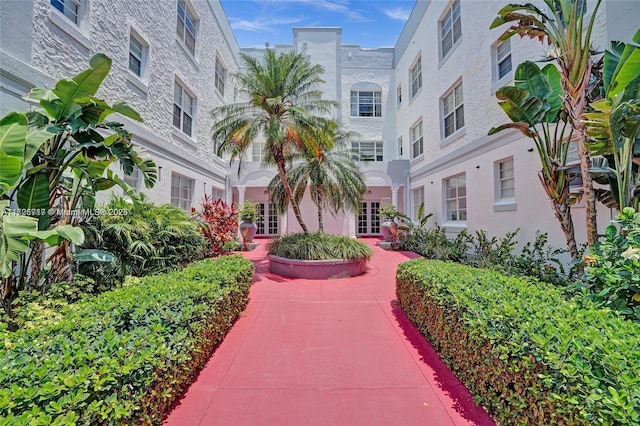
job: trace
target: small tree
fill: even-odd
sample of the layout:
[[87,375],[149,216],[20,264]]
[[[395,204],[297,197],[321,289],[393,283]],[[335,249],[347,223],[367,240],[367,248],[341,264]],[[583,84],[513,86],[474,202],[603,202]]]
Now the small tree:
[[488,134],[494,134],[508,128],[516,129],[534,141],[536,149],[543,169],[538,176],[545,191],[551,200],[557,218],[565,236],[568,249],[573,259],[578,258],[578,251],[571,212],[572,197],[570,195],[570,175],[566,164],[569,140],[572,132],[566,133],[567,123],[562,117],[562,90],[560,84],[560,75],[554,65],[550,64],[541,69],[534,62],[526,61],[518,66],[515,73],[515,86],[506,86],[496,92],[499,105],[512,121],[490,130]]
[[501,42],[517,34],[521,36],[544,41],[553,46],[550,56],[554,58],[559,68],[562,77],[560,81],[564,92],[563,103],[574,130],[574,135],[577,139],[583,185],[583,195],[586,199],[586,220],[587,242],[590,247],[597,242],[597,222],[596,197],[590,172],[591,160],[586,147],[586,136],[582,121],[587,105],[587,98],[592,66],[590,46],[593,27],[601,1],[596,1],[591,18],[585,25],[584,18],[587,4],[587,0],[543,0],[549,10],[545,12],[532,4],[510,4],[502,8],[491,25],[492,29],[507,23],[515,23],[500,36]]

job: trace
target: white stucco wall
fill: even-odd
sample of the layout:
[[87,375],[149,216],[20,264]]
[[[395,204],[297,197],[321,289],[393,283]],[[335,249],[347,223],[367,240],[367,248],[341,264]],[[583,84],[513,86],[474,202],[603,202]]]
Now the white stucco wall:
[[[158,202],[170,202],[171,173],[175,172],[195,179],[193,205],[198,206],[204,192],[211,193],[211,186],[224,189],[226,177],[226,164],[215,155],[211,135],[213,123],[210,111],[223,104],[233,102],[234,90],[231,76],[238,68],[238,46],[218,0],[192,0],[188,2],[197,16],[197,36],[195,57],[190,54],[176,35],[177,3],[173,0],[149,1],[87,1],[80,25],[76,25],[53,8],[48,0],[12,1],[2,2],[2,49],[4,74],[22,76],[25,70],[35,76],[27,78],[30,85],[42,85],[37,77],[40,73],[48,77],[47,85],[62,77],[70,77],[88,66],[88,60],[96,52],[105,52],[113,61],[111,71],[97,95],[108,101],[125,100],[143,116],[144,123],[134,123],[123,117],[114,117],[134,133],[136,143],[146,148],[162,170],[162,180],[153,190],[145,191]],[[196,99],[192,137],[188,136],[174,128],[172,123],[174,83],[177,78]],[[132,30],[140,36],[148,46],[145,71],[140,78],[128,70],[129,38]],[[227,67],[228,76],[223,95],[213,86],[216,54]],[[7,34],[12,27],[3,21],[26,15],[30,7],[33,18],[19,31]],[[18,105],[19,92],[6,97],[3,89],[2,105]],[[32,30],[28,37],[23,37],[26,28]]]

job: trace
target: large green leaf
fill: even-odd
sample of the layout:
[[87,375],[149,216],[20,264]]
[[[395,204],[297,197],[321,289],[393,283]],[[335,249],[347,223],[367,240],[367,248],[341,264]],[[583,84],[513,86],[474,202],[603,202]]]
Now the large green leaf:
[[111,67],[112,60],[103,53],[96,53],[90,60],[90,68],[81,72],[71,80],[62,79],[58,81],[53,92],[60,99],[61,109],[55,119],[59,120],[65,117],[68,117],[76,113],[80,110],[80,106],[74,99],[85,97],[89,97],[94,95],[109,72]]
[[18,157],[9,156],[2,151],[0,151],[0,196],[4,195],[13,189],[17,185],[21,178],[24,164]]
[[[626,90],[631,83],[635,81],[636,88],[638,85],[638,77],[640,74],[640,46],[628,42],[624,47],[614,70],[606,96],[612,99],[620,93]],[[610,54],[605,56],[605,64],[607,60],[615,61],[615,55]],[[640,31],[639,29],[634,38],[637,43],[640,43]],[[638,90],[632,90],[637,96]]]
[[39,230],[46,230],[49,225],[49,217],[48,210],[50,205],[49,200],[49,183],[47,175],[43,172],[29,176],[19,189],[17,195],[17,202],[19,209],[26,210],[34,212],[28,216],[38,217],[39,222]]
[[28,127],[28,120],[26,115],[13,112],[0,119],[0,151],[4,152],[7,156],[17,157],[24,161],[25,140],[27,135]]
[[548,110],[540,100],[532,96],[526,89],[510,86],[499,88],[495,95],[499,100],[499,105],[506,113],[513,122],[525,122],[532,126],[542,121]]
[[11,265],[11,261],[18,261],[21,253],[27,252],[28,246],[28,240],[26,236],[37,231],[38,223],[37,219],[29,217],[14,214],[7,211],[9,203],[6,199],[0,202],[0,218],[1,222],[0,235],[0,265],[3,278],[10,276],[12,272]]

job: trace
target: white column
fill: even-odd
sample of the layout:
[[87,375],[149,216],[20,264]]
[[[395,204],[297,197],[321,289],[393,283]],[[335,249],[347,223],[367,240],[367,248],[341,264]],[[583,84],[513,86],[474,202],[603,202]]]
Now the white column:
[[238,205],[241,206],[244,204],[245,200],[245,186],[237,186],[238,193],[239,197],[238,201]]
[[393,185],[391,188],[392,193],[392,197],[391,201],[392,205],[396,207],[397,209],[401,206],[398,206],[398,194],[399,186],[397,185]]

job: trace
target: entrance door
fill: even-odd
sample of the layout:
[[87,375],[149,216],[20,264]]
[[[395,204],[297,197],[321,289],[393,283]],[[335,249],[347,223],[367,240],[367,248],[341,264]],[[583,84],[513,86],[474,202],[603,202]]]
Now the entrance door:
[[271,203],[258,203],[257,209],[259,214],[259,217],[256,223],[257,227],[256,235],[269,236],[274,236],[279,234],[278,223],[278,217]]
[[379,211],[381,202],[377,201],[369,201],[367,202],[361,202],[357,220],[357,235],[361,236],[368,235],[380,235],[380,222]]

